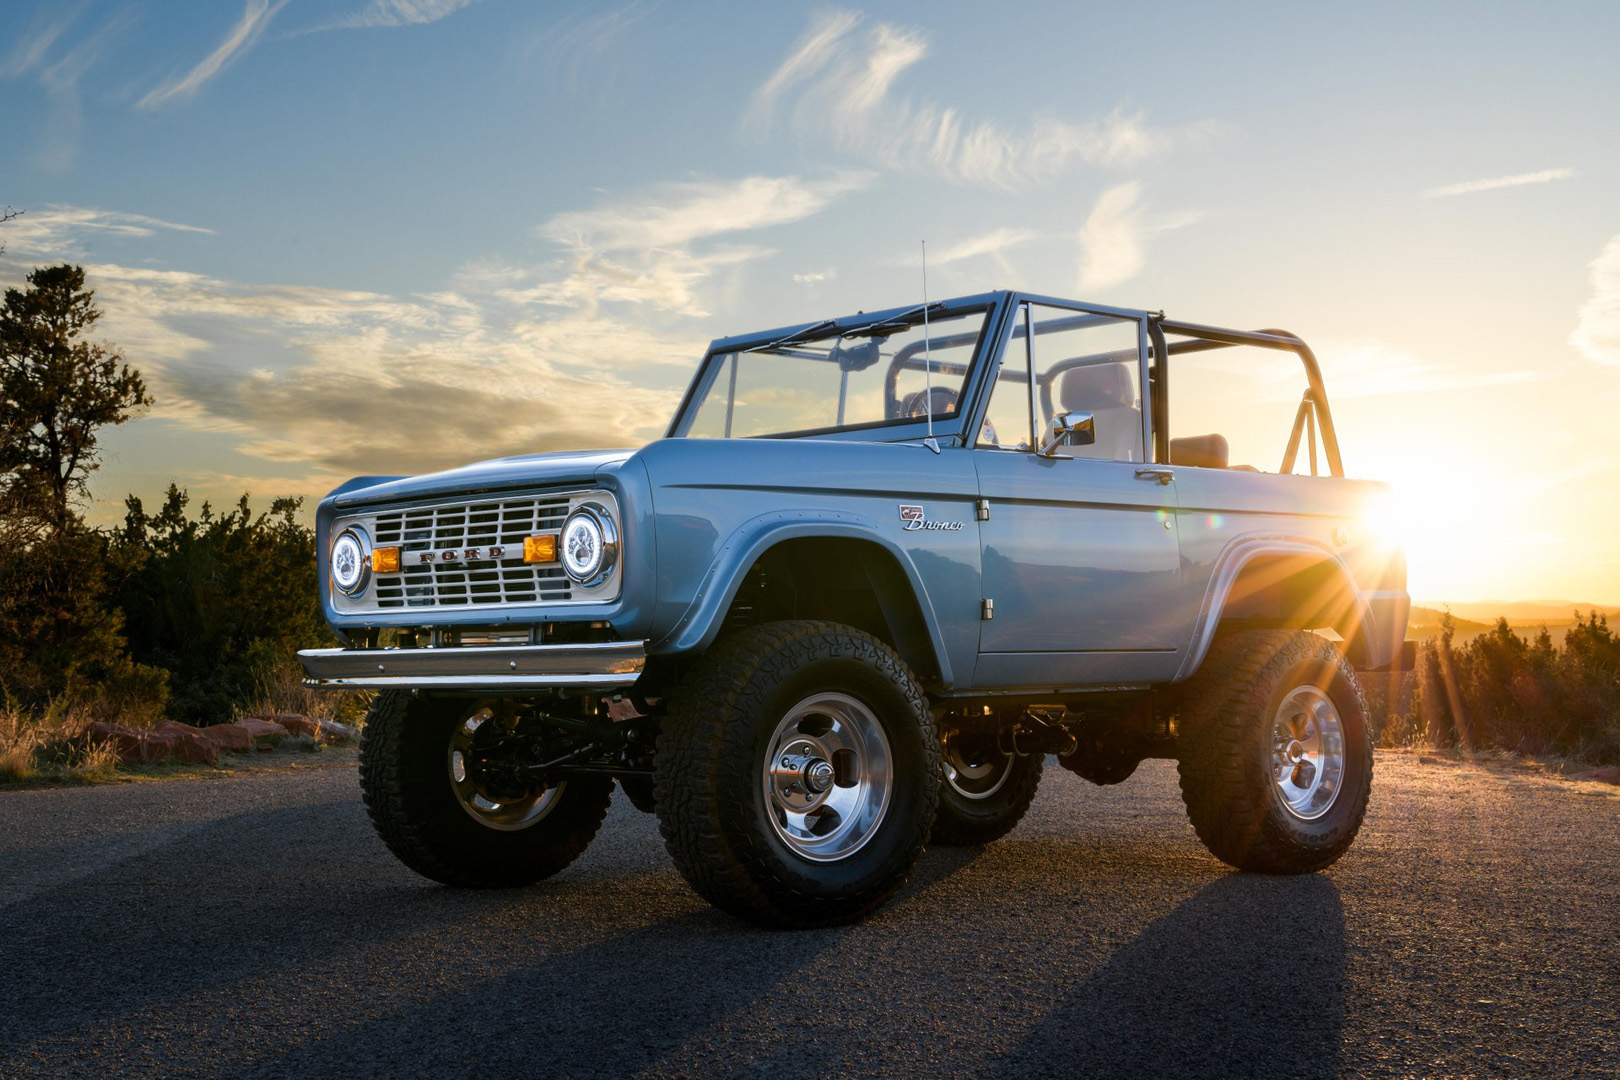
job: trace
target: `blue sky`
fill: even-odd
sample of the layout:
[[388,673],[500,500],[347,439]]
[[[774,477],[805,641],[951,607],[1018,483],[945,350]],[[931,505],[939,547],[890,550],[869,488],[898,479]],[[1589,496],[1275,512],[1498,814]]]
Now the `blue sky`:
[[126,491],[154,499],[172,478],[203,499],[319,493],[355,472],[425,470],[501,453],[635,443],[657,435],[705,342],[714,336],[910,301],[919,294],[918,240],[928,239],[934,296],[1010,286],[1156,309],[1199,321],[1294,329],[1321,353],[1350,472],[1395,481],[1404,503],[1420,597],[1620,599],[1620,222],[1615,5],[1083,5],[1025,2],[1011,15],[976,5],[527,4],[509,0],[277,0],[159,3],[13,3],[0,31],[0,201],[27,211],[0,231],[5,283],[50,260],[82,261],[107,313],[101,329],[150,377],[158,407],[109,437],[92,518],[117,518]]

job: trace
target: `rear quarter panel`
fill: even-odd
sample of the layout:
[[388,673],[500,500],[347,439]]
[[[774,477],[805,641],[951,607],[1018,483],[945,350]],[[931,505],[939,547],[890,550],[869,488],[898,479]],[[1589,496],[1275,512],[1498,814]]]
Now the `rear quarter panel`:
[[1366,666],[1376,666],[1392,659],[1405,635],[1409,607],[1404,552],[1390,537],[1380,534],[1374,525],[1390,492],[1385,484],[1369,481],[1177,466],[1175,472],[1178,531],[1187,602],[1207,616],[1223,571],[1246,553],[1263,548],[1269,537],[1281,545],[1291,538],[1344,567],[1365,607],[1366,625],[1351,651]]

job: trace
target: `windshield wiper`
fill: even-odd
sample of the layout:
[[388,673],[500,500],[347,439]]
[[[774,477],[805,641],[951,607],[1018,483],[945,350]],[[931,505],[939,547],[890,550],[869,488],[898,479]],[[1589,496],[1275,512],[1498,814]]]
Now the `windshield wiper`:
[[744,351],[751,352],[768,351],[789,344],[796,344],[810,340],[816,335],[825,330],[835,327],[838,321],[834,319],[825,319],[810,326],[763,345],[753,347]]
[[[848,337],[893,332],[913,325],[925,310],[931,312],[944,307],[944,302],[935,302],[927,305],[921,305],[890,318],[859,325],[840,332],[839,337]],[[748,352],[769,351],[786,345],[806,343],[825,331],[837,327],[837,319],[826,319],[767,343],[744,350]]]
[[846,337],[887,332],[903,329],[913,324],[924,311],[931,312],[944,306],[944,302],[935,302],[931,304],[921,305],[888,319],[881,320],[844,330],[841,335]]

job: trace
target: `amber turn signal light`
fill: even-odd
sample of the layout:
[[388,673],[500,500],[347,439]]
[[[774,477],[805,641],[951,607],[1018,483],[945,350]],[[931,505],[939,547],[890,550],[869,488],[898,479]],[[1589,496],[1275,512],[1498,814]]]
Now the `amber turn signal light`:
[[400,549],[396,547],[383,547],[374,549],[371,556],[372,572],[377,573],[398,573],[401,565],[400,556]]
[[557,561],[557,535],[543,535],[526,537],[524,541],[524,563],[549,563]]

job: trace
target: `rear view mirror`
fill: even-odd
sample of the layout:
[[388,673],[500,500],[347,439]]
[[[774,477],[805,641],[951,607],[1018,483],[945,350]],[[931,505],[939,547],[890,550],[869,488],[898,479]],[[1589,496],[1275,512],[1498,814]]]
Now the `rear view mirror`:
[[873,366],[881,359],[879,343],[875,338],[858,344],[844,345],[841,341],[833,347],[831,356],[838,364],[842,372],[861,372]]
[[1096,442],[1094,419],[1092,413],[1078,410],[1057,414],[1053,420],[1053,429],[1040,449],[1039,454],[1046,456],[1059,444],[1067,440],[1068,445],[1084,446],[1092,445]]

